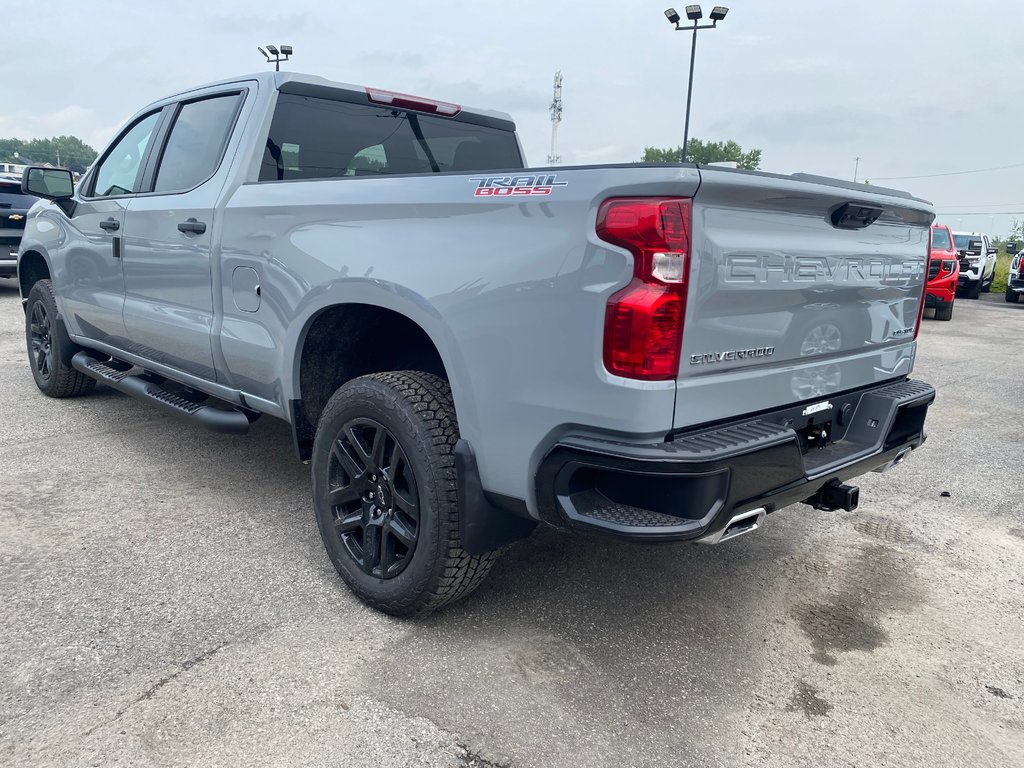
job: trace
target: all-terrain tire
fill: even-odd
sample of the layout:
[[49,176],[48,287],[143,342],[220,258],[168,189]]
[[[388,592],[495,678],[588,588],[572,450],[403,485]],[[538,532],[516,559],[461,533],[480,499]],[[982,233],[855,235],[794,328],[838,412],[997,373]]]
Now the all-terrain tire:
[[[473,556],[463,549],[460,538],[454,448],[460,435],[449,383],[435,375],[414,371],[375,373],[351,380],[337,390],[325,406],[318,423],[311,462],[315,513],[322,538],[333,564],[349,588],[367,605],[389,614],[406,617],[424,615],[468,595],[482,583],[497,557],[497,551]],[[340,506],[329,501],[340,499],[339,490],[354,489],[360,465],[368,472],[376,446],[365,446],[365,455],[352,448],[350,424],[367,424],[372,432],[382,426],[391,453],[396,443],[412,474],[411,484],[419,500],[416,541],[396,576],[376,575],[364,554],[378,542],[366,527],[345,534],[342,519],[363,516],[363,525],[368,525],[377,497],[372,483],[357,502],[349,498]],[[380,496],[394,500],[397,514],[397,486]],[[352,552],[364,551],[362,563]],[[348,446],[345,461],[340,455]],[[348,463],[354,454],[357,464]]]
[[948,304],[937,306],[935,310],[935,320],[948,321],[952,319],[954,302],[947,303]]
[[38,387],[45,395],[55,398],[77,397],[88,393],[94,388],[96,381],[71,367],[71,357],[80,349],[70,341],[57,320],[58,312],[52,283],[48,278],[35,282],[29,293],[26,308],[26,341],[32,375]]

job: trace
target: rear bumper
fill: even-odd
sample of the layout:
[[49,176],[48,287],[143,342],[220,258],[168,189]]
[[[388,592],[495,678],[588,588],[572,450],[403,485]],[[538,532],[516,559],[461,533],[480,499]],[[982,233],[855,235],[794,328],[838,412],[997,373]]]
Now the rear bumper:
[[[768,512],[808,499],[833,480],[844,481],[898,461],[925,441],[924,420],[936,391],[921,381],[905,380],[828,397],[831,407],[806,415],[805,407],[826,402],[817,400],[708,429],[682,433],[663,443],[636,445],[580,436],[562,439],[544,458],[537,475],[537,496],[542,518],[556,525],[647,541],[706,539],[723,530],[736,515],[763,507]],[[808,436],[807,426],[826,431],[830,436],[824,447],[816,448]]]

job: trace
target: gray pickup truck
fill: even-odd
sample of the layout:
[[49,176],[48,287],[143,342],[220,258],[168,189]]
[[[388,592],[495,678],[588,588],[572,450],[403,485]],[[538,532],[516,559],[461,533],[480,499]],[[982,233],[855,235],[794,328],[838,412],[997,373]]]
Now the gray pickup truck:
[[43,198],[29,214],[18,263],[32,373],[40,390],[53,398],[87,394],[97,381],[215,430],[243,434],[261,413],[290,423],[298,458],[311,462],[315,515],[330,558],[349,587],[370,606],[399,615],[421,615],[470,592],[483,580],[501,547],[530,533],[538,522],[643,541],[690,540],[718,543],[763,526],[768,514],[799,501],[824,510],[855,508],[859,491],[847,479],[894,465],[922,443],[933,387],[909,378],[915,356],[933,211],[928,203],[899,192],[804,175],[785,176],[684,164],[527,168],[512,120],[505,114],[289,73],[264,73],[209,85],[157,101],[133,116],[76,187],[60,169],[28,168],[23,190]]

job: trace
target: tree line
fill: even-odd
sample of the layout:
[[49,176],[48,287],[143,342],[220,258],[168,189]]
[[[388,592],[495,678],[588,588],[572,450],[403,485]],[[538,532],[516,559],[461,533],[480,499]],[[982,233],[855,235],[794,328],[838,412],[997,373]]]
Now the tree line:
[[50,138],[23,140],[15,138],[0,138],[0,162],[29,165],[34,164],[48,164],[64,167],[78,173],[84,172],[96,157],[97,153],[93,148],[75,136],[62,135]]
[[690,162],[696,163],[735,162],[740,169],[757,170],[760,166],[762,149],[754,149],[744,152],[743,147],[734,141],[704,141],[694,138],[689,140],[686,155],[684,160],[682,147],[668,148],[646,147],[641,162],[650,163],[667,163]]

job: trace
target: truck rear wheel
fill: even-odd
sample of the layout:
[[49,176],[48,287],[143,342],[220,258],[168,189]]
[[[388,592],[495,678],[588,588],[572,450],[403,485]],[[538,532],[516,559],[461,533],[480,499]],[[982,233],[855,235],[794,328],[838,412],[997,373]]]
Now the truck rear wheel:
[[322,539],[336,569],[351,590],[369,606],[398,617],[423,615],[469,594],[485,579],[497,554],[469,555],[460,542],[454,450],[459,434],[449,383],[436,376],[417,371],[375,373],[345,383],[329,400],[319,420],[312,456],[312,478],[315,512]]
[[26,339],[31,371],[38,388],[49,397],[58,398],[76,397],[91,392],[97,381],[73,369],[69,360],[78,349],[62,331],[57,319],[58,313],[54,291],[50,279],[37,280],[30,290],[26,305]]
[[949,302],[949,303],[937,306],[935,310],[935,320],[948,321],[952,319],[954,302]]

